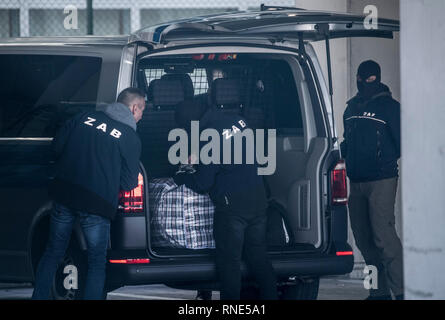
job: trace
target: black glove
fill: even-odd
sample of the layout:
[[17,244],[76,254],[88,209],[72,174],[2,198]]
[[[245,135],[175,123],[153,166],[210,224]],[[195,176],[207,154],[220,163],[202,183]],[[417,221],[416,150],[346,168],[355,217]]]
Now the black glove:
[[187,173],[177,173],[173,178],[174,182],[179,186],[185,184],[185,180]]
[[345,140],[343,140],[340,144],[341,156],[344,160],[347,156],[347,144]]
[[178,172],[177,170],[176,174],[181,173],[183,173],[192,174],[196,172],[196,170],[193,165],[189,164],[185,165],[181,164],[179,167]]

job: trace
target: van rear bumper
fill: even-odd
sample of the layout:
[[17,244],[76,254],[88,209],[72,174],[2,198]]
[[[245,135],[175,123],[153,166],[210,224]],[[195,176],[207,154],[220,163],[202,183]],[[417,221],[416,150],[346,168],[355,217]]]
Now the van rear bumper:
[[[186,282],[197,282],[214,281],[216,278],[216,273],[215,264],[210,260],[203,261],[199,262],[166,260],[155,260],[147,264],[119,265],[109,264],[107,268],[107,283],[112,287],[119,287],[125,285],[159,284],[163,283]],[[278,278],[293,277],[291,276],[301,277],[335,275],[342,275],[350,273],[353,270],[354,260],[353,256],[320,255],[311,257],[301,257],[292,256],[275,258],[271,257],[274,269]],[[242,265],[243,277],[247,274],[245,265]]]

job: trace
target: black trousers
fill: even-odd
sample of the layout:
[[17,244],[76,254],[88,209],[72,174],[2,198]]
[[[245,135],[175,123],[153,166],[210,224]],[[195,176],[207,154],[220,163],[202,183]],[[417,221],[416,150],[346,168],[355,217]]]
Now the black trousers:
[[216,261],[220,284],[220,290],[221,300],[239,300],[241,289],[241,263],[243,256],[249,269],[253,275],[260,289],[260,299],[267,300],[276,300],[277,296],[276,277],[272,265],[267,256],[266,233],[266,224],[267,218],[265,213],[247,213],[239,214],[226,210],[222,211],[217,208],[214,218],[214,235],[216,247]]
[[386,296],[391,294],[390,289],[395,296],[402,295],[404,291],[403,286],[403,251],[401,242],[396,232],[394,209],[398,180],[398,178],[387,179],[360,183],[351,183],[351,190],[348,204],[351,226],[357,246],[361,252],[367,265],[373,265],[377,267],[378,273],[378,288],[370,291],[370,296]]

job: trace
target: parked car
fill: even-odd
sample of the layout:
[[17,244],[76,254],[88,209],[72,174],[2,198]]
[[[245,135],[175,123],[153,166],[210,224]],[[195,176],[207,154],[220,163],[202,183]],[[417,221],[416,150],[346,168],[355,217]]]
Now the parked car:
[[[341,158],[333,118],[331,80],[325,82],[319,62],[311,42],[325,41],[329,49],[329,39],[345,37],[392,37],[399,29],[398,21],[379,19],[378,29],[365,29],[363,16],[288,8],[262,6],[260,11],[233,12],[187,19],[142,29],[128,36],[40,37],[5,39],[0,42],[0,247],[0,282],[33,282],[36,268],[46,243],[52,203],[47,194],[47,186],[52,176],[53,160],[50,147],[54,135],[67,119],[81,111],[96,109],[101,102],[113,102],[124,88],[135,86],[147,92],[147,108],[137,130],[143,145],[139,186],[131,192],[122,193],[118,213],[112,224],[108,257],[106,289],[110,291],[125,285],[165,284],[173,288],[218,290],[213,249],[197,250],[152,246],[151,236],[153,232],[150,220],[148,183],[152,178],[171,177],[177,168],[168,162],[168,133],[174,126],[174,105],[186,98],[196,99],[227,112],[241,113],[254,129],[276,129],[276,171],[264,177],[269,199],[269,254],[279,281],[278,285],[281,299],[317,299],[320,276],[348,274],[353,268],[353,252],[347,241],[347,186],[344,162]],[[55,299],[73,299],[81,297],[86,263],[86,242],[78,224],[74,229],[70,246],[55,278],[52,294]],[[71,264],[78,268],[79,288],[66,290],[63,284],[65,266]],[[247,269],[243,266],[244,292],[256,292]],[[233,89],[222,95],[214,85],[216,79],[223,79]],[[225,96],[231,103],[221,102],[219,96]],[[170,88],[167,95],[157,88]],[[151,83],[156,80],[158,84],[154,89]]]

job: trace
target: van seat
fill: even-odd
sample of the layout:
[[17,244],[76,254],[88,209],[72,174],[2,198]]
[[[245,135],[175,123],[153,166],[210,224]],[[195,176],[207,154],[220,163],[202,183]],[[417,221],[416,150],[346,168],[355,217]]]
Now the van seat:
[[241,84],[238,79],[220,78],[214,80],[211,85],[210,92],[210,96],[211,104],[215,107],[219,109],[224,113],[236,114],[240,114],[243,107],[243,96],[241,90]]
[[177,168],[168,161],[168,150],[175,142],[168,142],[168,135],[171,130],[177,127],[175,120],[175,108],[177,104],[193,97],[193,86],[192,81],[187,74],[166,74],[160,79],[152,80],[149,85],[148,92],[148,107],[138,125],[138,133],[144,145],[141,156],[141,160],[147,171],[149,178],[167,177],[172,176],[176,172]]

